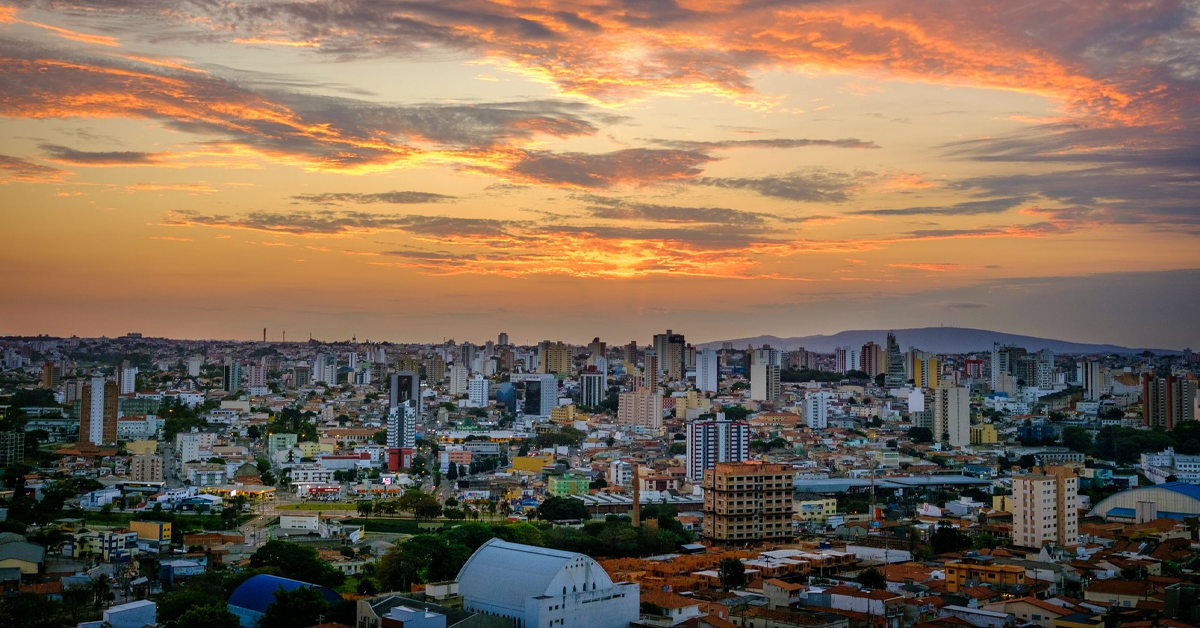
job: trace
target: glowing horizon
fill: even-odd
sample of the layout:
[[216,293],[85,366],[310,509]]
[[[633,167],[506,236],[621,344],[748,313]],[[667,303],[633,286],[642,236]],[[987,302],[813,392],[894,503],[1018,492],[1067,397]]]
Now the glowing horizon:
[[122,2],[115,0],[19,0],[0,5],[0,197],[7,241],[0,334],[119,335],[129,331],[168,337],[255,338],[262,327],[321,337],[421,342],[448,337],[481,341],[505,330],[516,340],[642,339],[669,326],[699,341],[760,335],[797,336],[851,329],[953,325],[1080,341],[1172,348],[1200,345],[1200,215],[1200,5],[1192,1],[1059,3],[1014,9],[1006,3],[860,1],[805,4],[506,0],[192,3]]

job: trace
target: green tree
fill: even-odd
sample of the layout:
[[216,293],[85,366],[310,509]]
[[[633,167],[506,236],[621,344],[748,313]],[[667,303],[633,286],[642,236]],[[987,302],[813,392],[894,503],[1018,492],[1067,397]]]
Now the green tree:
[[725,406],[721,408],[727,420],[740,421],[744,420],[752,413],[748,409],[740,405],[736,405],[732,406]]
[[320,559],[315,548],[284,541],[272,540],[251,555],[250,564],[251,568],[273,567],[280,570],[291,578],[305,582],[332,587],[340,585],[344,580],[345,576],[327,562]]
[[883,573],[872,567],[859,573],[855,578],[856,582],[860,583],[865,587],[871,589],[884,589],[887,585],[887,580]]
[[743,562],[735,558],[726,558],[721,560],[718,566],[718,571],[720,582],[725,589],[733,589],[741,587],[746,584],[745,566]]
[[590,515],[585,504],[580,500],[568,497],[549,497],[540,504],[537,510],[538,518],[547,521],[554,522],[568,520],[578,520],[582,521],[590,519]]
[[240,628],[240,621],[228,608],[224,602],[218,602],[190,607],[177,618],[162,625],[166,628]]
[[910,440],[917,443],[929,443],[933,442],[933,435],[931,430],[926,427],[913,427],[908,430],[907,435]]
[[274,601],[267,607],[264,615],[257,624],[257,628],[295,628],[316,625],[330,620],[335,609],[324,598],[319,590],[311,587],[298,587],[288,592],[281,587],[274,594]]
[[1072,426],[1069,426],[1063,429],[1062,438],[1063,445],[1074,451],[1087,454],[1091,452],[1093,445],[1093,441],[1091,433],[1084,428]]

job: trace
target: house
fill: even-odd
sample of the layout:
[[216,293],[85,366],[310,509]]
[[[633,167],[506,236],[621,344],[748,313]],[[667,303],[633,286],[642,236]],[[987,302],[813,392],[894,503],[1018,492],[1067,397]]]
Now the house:
[[18,568],[22,574],[37,574],[42,572],[44,568],[46,551],[43,546],[27,542],[23,536],[10,532],[0,533],[0,568]]
[[990,603],[982,607],[986,610],[1009,613],[1022,622],[1036,624],[1042,628],[1055,628],[1054,621],[1071,614],[1072,610],[1032,597],[1024,597],[1016,599]]
[[671,592],[654,589],[648,589],[641,592],[641,607],[646,609],[649,604],[658,610],[658,614],[648,613],[648,618],[644,617],[642,622],[656,625],[673,626],[702,615],[699,607],[700,601]]
[[1137,581],[1112,578],[1098,581],[1085,588],[1084,599],[1088,601],[1131,608],[1137,606],[1140,601],[1153,600],[1162,601],[1165,596],[1163,589],[1154,583],[1147,581]]

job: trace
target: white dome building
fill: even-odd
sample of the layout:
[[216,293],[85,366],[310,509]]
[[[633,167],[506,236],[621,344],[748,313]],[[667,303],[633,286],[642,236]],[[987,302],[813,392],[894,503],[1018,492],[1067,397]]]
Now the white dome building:
[[639,618],[640,598],[638,585],[632,582],[615,583],[597,562],[586,555],[491,539],[479,548],[464,565],[457,578],[465,609],[486,614],[514,618],[516,628],[624,628]]

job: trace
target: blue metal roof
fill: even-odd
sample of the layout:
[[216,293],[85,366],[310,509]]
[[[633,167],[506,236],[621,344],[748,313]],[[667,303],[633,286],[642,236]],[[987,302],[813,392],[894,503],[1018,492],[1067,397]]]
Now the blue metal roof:
[[1200,500],[1200,486],[1184,482],[1170,482],[1153,486],[1143,487],[1146,488],[1160,488],[1169,490],[1196,499]]
[[338,593],[330,588],[300,581],[265,574],[261,574],[252,577],[240,585],[229,598],[228,605],[264,613],[269,605],[275,601],[274,593],[281,588],[287,591],[302,587],[309,587],[317,589],[328,603],[340,602],[342,598]]

